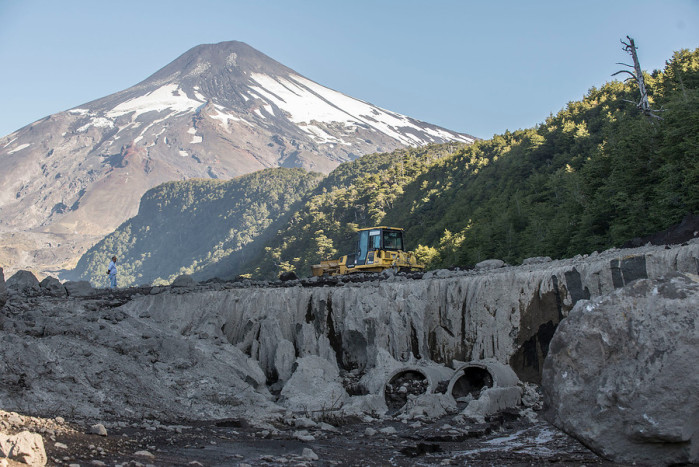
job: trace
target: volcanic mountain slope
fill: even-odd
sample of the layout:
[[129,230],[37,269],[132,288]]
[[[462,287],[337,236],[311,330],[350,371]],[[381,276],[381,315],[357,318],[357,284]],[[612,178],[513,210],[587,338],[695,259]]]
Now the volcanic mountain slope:
[[195,47],[139,84],[109,96],[45,118],[0,139],[0,233],[3,245],[0,258],[8,269],[31,266],[39,269],[73,264],[81,252],[137,212],[140,197],[148,189],[166,181],[193,178],[228,178],[270,167],[299,167],[327,173],[340,163],[370,153],[443,141],[473,142],[475,138],[421,122],[350,97],[317,84],[241,42],[227,42]]

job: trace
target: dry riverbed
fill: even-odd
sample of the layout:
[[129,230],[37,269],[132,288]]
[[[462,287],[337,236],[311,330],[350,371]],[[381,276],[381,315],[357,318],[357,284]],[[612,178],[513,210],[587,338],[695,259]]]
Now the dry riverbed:
[[299,416],[273,423],[250,424],[244,420],[223,420],[207,422],[165,424],[150,420],[140,422],[108,424],[107,435],[90,434],[91,428],[84,424],[66,422],[62,419],[41,419],[3,412],[4,432],[16,432],[26,429],[42,434],[49,465],[134,465],[177,466],[192,465],[215,466],[244,465],[543,465],[619,465],[601,459],[575,440],[536,416],[532,411],[510,410],[488,417],[485,423],[468,423],[458,416],[448,416],[435,421],[411,421],[405,424],[397,418],[338,420],[326,417],[328,423]]

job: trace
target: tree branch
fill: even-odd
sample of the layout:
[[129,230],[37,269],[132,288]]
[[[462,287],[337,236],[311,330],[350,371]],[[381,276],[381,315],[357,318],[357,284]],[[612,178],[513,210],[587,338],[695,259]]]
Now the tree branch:
[[636,75],[633,73],[627,70],[621,70],[617,72],[612,74],[611,76],[613,76],[617,75],[621,73],[628,73],[633,79],[637,79]]

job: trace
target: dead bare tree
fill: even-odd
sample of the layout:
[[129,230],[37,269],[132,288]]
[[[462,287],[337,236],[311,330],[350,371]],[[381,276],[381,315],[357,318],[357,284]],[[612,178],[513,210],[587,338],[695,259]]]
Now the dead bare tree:
[[635,73],[627,70],[621,70],[611,75],[614,76],[622,73],[626,73],[631,76],[624,81],[634,80],[637,84],[640,90],[641,98],[638,103],[632,102],[646,115],[658,119],[663,119],[655,113],[663,110],[651,110],[648,99],[648,93],[645,84],[643,75],[636,51],[638,49],[635,45],[634,40],[627,35],[628,43],[622,40],[620,41],[624,46],[622,50],[632,55],[634,65],[630,65],[623,63],[617,63],[634,69]]

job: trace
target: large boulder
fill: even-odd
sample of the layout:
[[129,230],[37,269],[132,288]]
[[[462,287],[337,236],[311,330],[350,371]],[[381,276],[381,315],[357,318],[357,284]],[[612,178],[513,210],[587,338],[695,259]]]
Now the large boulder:
[[63,284],[68,296],[77,297],[87,297],[92,295],[96,292],[89,281],[68,281]]
[[64,297],[67,295],[66,289],[60,281],[54,277],[48,276],[40,282],[41,288],[48,294],[53,296]]
[[543,371],[542,383],[547,417],[552,423],[575,437],[599,454],[617,462],[636,462],[653,464],[699,462],[699,318],[699,276],[675,274],[657,280],[643,279],[592,301],[580,301],[560,324],[551,342]]
[[186,287],[194,287],[197,285],[197,281],[192,278],[192,276],[185,274],[179,276],[171,282],[171,287],[179,288]]
[[475,266],[476,269],[496,269],[504,267],[506,265],[505,262],[499,259],[490,259],[479,262]]
[[47,457],[41,435],[27,431],[23,431],[15,435],[8,435],[0,433],[0,456],[7,458],[17,463],[26,464],[33,466],[42,466],[47,464]]
[[41,288],[39,282],[36,277],[32,272],[25,270],[20,270],[7,280],[6,285],[7,289],[12,292],[23,295],[37,295],[41,293]]

